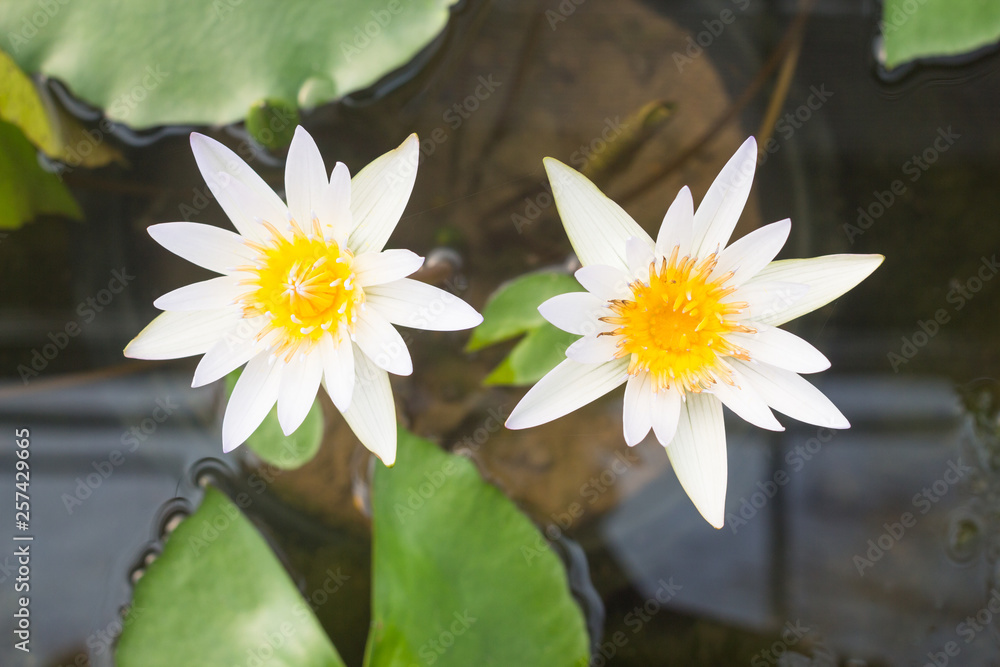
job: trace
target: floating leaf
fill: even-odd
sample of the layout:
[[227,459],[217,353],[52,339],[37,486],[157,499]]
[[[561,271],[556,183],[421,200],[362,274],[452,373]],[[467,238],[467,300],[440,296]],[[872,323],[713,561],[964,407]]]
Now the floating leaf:
[[475,329],[465,350],[472,351],[528,333],[497,368],[493,370],[484,382],[491,385],[524,385],[536,381],[565,358],[565,349],[578,337],[562,331],[547,322],[536,309],[547,299],[562,293],[583,290],[573,277],[561,273],[545,272],[525,275],[502,285],[490,298],[483,311],[484,321]]
[[44,88],[40,88],[25,73],[21,71],[7,53],[0,51],[0,118],[19,127],[31,142],[48,156],[74,166],[98,167],[115,160],[122,161],[121,154],[105,142],[105,131],[98,129],[87,130],[74,118],[57,106]]
[[289,145],[294,135],[295,128],[299,123],[298,109],[291,103],[279,100],[264,100],[252,105],[246,119],[246,128],[253,139],[263,146],[269,149],[278,149]]
[[[9,0],[0,4],[0,32],[7,36],[10,52],[23,70],[63,80],[77,97],[104,110],[108,118],[140,129],[165,124],[225,124],[243,119],[251,105],[262,99],[290,100],[304,107],[328,101],[372,85],[385,74],[407,63],[443,29],[455,0],[391,0],[374,4],[364,0],[317,2],[310,0],[172,0],[60,2],[39,3],[35,0]],[[114,38],[94,39],[108,33],[108,25],[114,25]]]
[[543,324],[528,333],[514,348],[511,352],[483,381],[486,385],[503,385],[521,386],[534,383],[566,358],[565,351],[579,336],[561,330],[547,322]]
[[0,51],[0,118],[18,127],[32,143],[51,157],[55,157],[60,151],[61,143],[49,120],[49,114],[31,79],[21,71],[7,53]]
[[1000,40],[1000,3],[993,0],[884,0],[881,27],[884,38],[887,67],[892,68],[904,63],[921,58],[953,56],[967,53]]
[[[277,416],[277,407],[273,407],[261,424],[246,441],[245,445],[255,452],[262,460],[281,469],[288,470],[300,467],[308,462],[318,453],[322,440],[324,424],[321,406],[317,397],[313,403],[305,419],[298,429],[288,436],[284,435]],[[235,371],[226,377],[227,397],[231,394],[241,371]]]
[[466,347],[466,351],[474,351],[493,344],[508,340],[531,330],[546,322],[537,309],[540,304],[551,297],[571,291],[584,291],[579,283],[571,276],[562,273],[542,272],[522,276],[501,285],[488,300],[483,312],[484,321],[475,329]]
[[14,229],[42,214],[62,215],[76,219],[82,218],[82,213],[74,199],[57,176],[42,169],[38,162],[36,149],[18,127],[0,120],[0,229]]
[[582,613],[570,595],[566,571],[539,531],[498,489],[484,482],[469,460],[442,451],[432,443],[400,430],[397,464],[391,469],[377,463],[373,485],[373,618],[365,664],[369,667],[433,664],[444,667],[535,665],[584,667],[589,661],[589,642]]
[[115,655],[119,667],[175,667],[179,665],[234,665],[259,664],[274,667],[342,667],[343,663],[309,607],[263,538],[234,504],[219,491],[210,487],[197,511],[181,523],[167,541],[163,552],[136,585],[133,602]]

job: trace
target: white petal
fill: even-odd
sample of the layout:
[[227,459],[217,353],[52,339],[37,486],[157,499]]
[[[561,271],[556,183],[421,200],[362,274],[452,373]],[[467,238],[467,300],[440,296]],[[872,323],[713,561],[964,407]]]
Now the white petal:
[[709,189],[694,215],[693,230],[693,256],[704,257],[725,247],[743,211],[751,189],[757,158],[757,148],[755,138],[749,137],[722,169]]
[[392,282],[365,289],[368,307],[373,307],[391,323],[407,327],[438,331],[451,331],[467,329],[476,326],[482,322],[482,316],[463,300],[451,293],[415,280],[405,278]]
[[181,358],[205,353],[214,344],[240,320],[241,314],[238,308],[231,308],[207,311],[194,311],[164,312],[152,320],[124,349],[124,357],[153,360]]
[[419,159],[419,142],[416,134],[411,134],[399,147],[377,158],[354,177],[352,183],[351,212],[354,226],[351,232],[348,245],[357,254],[381,251],[395,228],[407,204],[415,181]]
[[311,135],[302,127],[297,126],[287,155],[285,171],[285,191],[289,212],[303,230],[311,229],[313,213],[318,216],[328,185],[325,166],[319,150]]
[[338,243],[346,243],[353,226],[353,220],[351,212],[351,182],[349,170],[344,163],[338,162],[333,170],[330,180],[322,196],[317,212],[325,230],[329,232]]
[[172,222],[152,225],[147,230],[151,237],[169,251],[197,265],[219,273],[230,273],[236,267],[249,264],[257,253],[247,246],[241,236],[231,231],[209,225],[190,222]]
[[566,357],[580,363],[603,363],[615,359],[618,349],[617,345],[618,337],[612,336],[602,336],[590,335],[573,342],[566,351]]
[[379,457],[386,466],[393,465],[396,455],[397,434],[395,408],[387,372],[377,367],[359,350],[355,350],[356,374],[354,394],[349,408],[342,411],[343,416],[363,445]]
[[248,291],[247,286],[239,285],[237,278],[229,276],[222,276],[208,280],[190,284],[174,290],[165,294],[154,301],[154,306],[162,310],[179,311],[209,310],[223,308],[235,304],[237,298]]
[[574,275],[584,288],[592,294],[605,301],[629,297],[632,293],[628,286],[630,281],[627,273],[611,266],[596,264],[592,264],[578,269]]
[[783,305],[777,303],[775,309],[764,315],[753,317],[758,321],[775,326],[782,324],[814,310],[830,302],[856,286],[876,269],[885,258],[881,255],[863,255],[841,254],[805,259],[782,260],[771,263],[746,284],[769,281],[784,281],[808,285],[809,291],[802,298]]
[[651,395],[652,424],[657,440],[662,443],[668,443],[675,437],[679,422],[682,404],[682,398],[678,392],[671,390],[656,392]]
[[787,331],[754,322],[757,334],[738,333],[726,334],[727,339],[748,351],[753,361],[765,363],[798,373],[814,373],[828,369],[831,365],[828,359],[819,350],[803,339]]
[[266,238],[266,233],[255,220],[259,219],[266,220],[277,226],[285,223],[287,216],[287,207],[268,185],[235,153],[220,143],[204,135],[191,133],[191,145],[198,167],[215,197],[241,235],[255,240]]
[[247,185],[240,181],[231,178],[226,188],[234,201],[234,206],[241,206],[246,219],[252,220],[251,226],[240,230],[244,237],[263,243],[269,243],[273,238],[273,232],[263,225],[262,221],[270,222],[282,237],[288,238],[292,237],[288,209],[281,211],[285,217],[279,218],[273,218],[279,211],[274,211],[266,217],[259,215],[260,208],[255,201],[255,194]]
[[565,331],[580,335],[594,334],[610,328],[597,319],[608,315],[607,302],[587,292],[571,292],[552,297],[538,306],[538,311],[548,322]]
[[336,345],[331,335],[327,335],[320,339],[319,348],[324,370],[323,384],[337,408],[342,412],[348,409],[351,403],[355,382],[355,370],[354,347],[347,339],[340,346]]
[[631,447],[642,441],[647,435],[652,427],[652,397],[653,393],[649,373],[641,372],[639,374],[628,378],[625,391],[623,410],[623,427],[626,444]]
[[277,403],[277,416],[283,432],[286,436],[292,434],[303,422],[314,402],[323,373],[323,365],[318,350],[314,350],[310,353],[303,356],[296,354],[283,372]]
[[626,256],[630,275],[644,281],[649,280],[649,269],[654,257],[653,246],[644,239],[632,237],[626,243]]
[[721,382],[717,382],[710,391],[721,400],[723,404],[744,420],[761,428],[774,431],[783,431],[784,427],[777,421],[763,397],[755,391],[750,381],[747,381],[739,370],[734,368],[733,373],[734,386]]
[[223,420],[223,450],[228,453],[240,445],[256,430],[270,411],[278,398],[284,364],[279,361],[269,362],[270,353],[262,352],[251,359],[238,380],[230,397]]
[[354,270],[360,284],[365,288],[398,280],[410,275],[416,271],[422,266],[424,259],[411,251],[403,249],[394,249],[376,253],[366,253],[355,257]]
[[505,424],[509,429],[523,429],[539,425],[561,417],[591,402],[624,383],[629,377],[627,373],[628,359],[622,359],[602,364],[582,364],[566,359],[543,377],[531,388],[514,409]]
[[192,387],[204,386],[221,378],[247,362],[263,348],[255,339],[265,323],[265,318],[241,319],[238,324],[218,340],[203,356],[195,370]]
[[730,286],[739,286],[757,274],[770,263],[784,245],[791,229],[791,220],[785,219],[757,229],[736,241],[722,252],[717,265],[712,274],[712,280],[730,271],[735,272],[726,284]]
[[812,424],[831,428],[844,429],[849,428],[849,422],[830,400],[815,387],[796,373],[764,364],[750,364],[735,359],[731,361],[735,368],[742,372],[745,378],[772,408],[795,419]]
[[674,247],[680,247],[680,256],[690,255],[693,231],[693,202],[691,192],[688,186],[684,186],[679,192],[664,216],[656,241],[655,252],[660,257],[669,257]]
[[552,188],[557,207],[570,241],[582,265],[603,264],[627,271],[627,259],[625,253],[625,243],[631,237],[643,239],[652,247],[653,242],[645,231],[618,205],[607,197],[583,175],[553,158],[548,157],[543,160]]
[[413,370],[412,362],[405,342],[395,328],[380,314],[374,309],[368,308],[358,316],[356,334],[357,344],[361,349],[378,367],[397,375],[410,375]]
[[722,528],[725,517],[725,502],[728,474],[725,431],[721,403],[712,394],[689,394],[683,405],[676,435],[666,447],[667,454],[681,485],[703,517],[715,528]]
[[740,302],[748,303],[748,307],[740,313],[739,318],[744,321],[752,320],[751,325],[761,322],[768,322],[775,313],[782,312],[807,296],[810,287],[802,284],[785,282],[751,280],[723,300],[725,303]]

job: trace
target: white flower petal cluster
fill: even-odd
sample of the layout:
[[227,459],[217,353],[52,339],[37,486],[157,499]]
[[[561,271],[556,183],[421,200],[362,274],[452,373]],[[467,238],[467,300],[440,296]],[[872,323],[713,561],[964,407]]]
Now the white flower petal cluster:
[[551,157],[544,162],[563,224],[583,267],[575,275],[587,291],[557,295],[538,308],[551,324],[582,337],[567,349],[567,359],[541,379],[513,410],[506,425],[514,430],[531,427],[562,417],[625,383],[623,425],[626,444],[635,446],[652,430],[667,452],[680,483],[703,516],[718,529],[724,522],[728,471],[722,405],[749,422],[766,429],[783,430],[771,409],[805,422],[831,428],[849,428],[849,422],[825,396],[799,374],[823,371],[831,364],[807,341],[776,327],[824,305],[857,285],[882,263],[881,255],[833,255],[807,259],[772,261],[786,241],[791,227],[789,219],[764,226],[726,247],[750,193],[758,149],[752,136],[742,145],[719,174],[696,211],[689,188],[683,188],[667,211],[655,241],[623,210],[582,175]]
[[245,442],[275,405],[282,430],[289,435],[303,422],[321,384],[363,444],[390,466],[396,458],[396,416],[388,374],[409,375],[413,366],[405,343],[393,325],[445,331],[474,327],[483,320],[474,309],[450,293],[406,277],[422,266],[423,258],[407,250],[383,250],[407,204],[416,176],[420,144],[413,134],[396,149],[376,159],[352,178],[342,162],[328,172],[313,138],[299,126],[289,149],[285,174],[287,205],[237,154],[208,137],[194,133],[190,141],[200,172],[239,233],[189,221],[151,225],[149,234],[168,250],[221,276],[179,288],[155,300],[162,311],[124,350],[127,357],[162,360],[203,354],[194,374],[193,387],[208,384],[247,364],[228,402],[223,424],[223,449],[227,452]]

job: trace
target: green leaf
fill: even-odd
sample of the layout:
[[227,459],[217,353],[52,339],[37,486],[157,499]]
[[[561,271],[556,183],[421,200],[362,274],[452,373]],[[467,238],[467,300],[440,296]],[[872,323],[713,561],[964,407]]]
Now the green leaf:
[[891,68],[919,58],[950,56],[967,53],[1000,40],[1000,4],[994,0],[885,0],[883,4],[882,30],[884,37],[887,67]]
[[490,298],[483,311],[483,321],[474,331],[466,347],[466,351],[474,351],[490,345],[511,339],[525,333],[529,334],[516,345],[510,354],[483,380],[486,385],[525,385],[536,381],[565,358],[565,349],[578,337],[562,331],[547,322],[536,309],[540,304],[553,296],[574,291],[582,291],[582,287],[572,276],[552,271],[522,276],[502,285]]
[[[284,435],[277,416],[277,407],[273,407],[261,424],[247,440],[245,445],[251,449],[264,461],[283,470],[289,470],[298,468],[310,461],[318,452],[322,441],[324,426],[322,410],[317,397],[313,403],[303,423],[289,436]],[[241,371],[237,370],[226,376],[227,399],[231,394]]]
[[541,326],[533,330],[518,343],[511,352],[482,382],[486,385],[498,385],[521,386],[534,383],[565,359],[566,350],[579,336],[561,330],[545,321]]
[[133,600],[115,656],[118,667],[175,667],[179,665],[226,665],[249,664],[253,659],[270,667],[343,667],[343,663],[307,604],[261,535],[226,496],[210,486],[199,509],[176,528],[161,554],[136,585]]
[[18,127],[0,120],[0,229],[16,229],[41,214],[63,215],[75,219],[82,219],[82,213],[72,196],[57,176],[42,169],[38,162],[36,149]]
[[582,613],[570,595],[565,569],[536,527],[496,488],[484,482],[470,461],[444,452],[433,444],[400,429],[397,462],[392,469],[376,463],[372,493],[373,507],[373,617],[365,666],[378,667],[432,663],[441,667],[544,665],[548,667],[586,666],[589,658],[588,638]]
[[81,165],[91,167],[101,166],[115,160],[122,161],[121,155],[104,140],[104,133],[99,130],[85,130],[77,120],[55,105],[43,88],[36,87],[35,82],[17,67],[14,61],[6,52],[0,51],[0,119],[16,125],[34,145],[48,156],[66,163],[73,167]]
[[21,71],[7,53],[0,51],[0,119],[18,126],[29,140],[48,155],[53,157],[57,155],[61,148],[59,139],[49,120],[48,112],[31,79]]
[[264,100],[252,105],[245,121],[246,129],[256,142],[269,149],[277,149],[287,146],[291,143],[295,130],[295,126],[299,124],[299,118],[298,111],[294,104],[280,100]]
[[[225,124],[243,119],[251,105],[262,99],[291,100],[302,108],[323,103],[371,85],[387,73],[407,63],[443,29],[455,0],[389,0],[375,4],[364,0],[317,2],[310,0],[172,0],[60,2],[40,3],[34,0],[8,0],[0,4],[0,34],[6,34],[10,52],[23,70],[63,80],[81,100],[104,109],[108,118],[140,129],[165,124]],[[108,34],[108,25],[114,25],[114,38],[96,38]]]
[[537,309],[541,303],[554,296],[568,292],[584,290],[574,277],[565,274],[553,272],[542,272],[524,275],[501,285],[489,299],[483,311],[483,321],[474,331],[466,347],[469,352],[510,339],[537,328],[546,322]]

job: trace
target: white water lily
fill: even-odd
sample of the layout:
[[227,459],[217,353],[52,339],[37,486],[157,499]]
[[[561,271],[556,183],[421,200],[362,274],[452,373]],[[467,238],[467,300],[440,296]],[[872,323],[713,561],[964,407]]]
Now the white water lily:
[[724,524],[728,471],[722,405],[749,422],[766,429],[783,431],[770,408],[805,422],[830,428],[849,428],[849,422],[823,394],[798,374],[823,371],[831,364],[814,346],[777,326],[820,307],[857,285],[882,263],[881,255],[833,255],[807,259],[772,261],[788,237],[791,222],[787,219],[762,227],[726,247],[750,193],[757,156],[756,140],[749,138],[719,173],[696,212],[689,188],[683,188],[667,211],[655,241],[623,210],[582,175],[551,157],[544,160],[556,203],[569,238],[583,267],[574,274],[587,291],[563,294],[544,302],[538,309],[548,321],[567,332],[583,335],[566,350],[566,359],[541,379],[513,410],[506,425],[514,430],[531,427],[562,417],[625,383],[623,418],[625,443],[634,447],[652,430],[666,451],[680,483],[704,518],[718,529]]
[[293,433],[305,418],[321,383],[362,443],[390,466],[395,460],[397,431],[394,405],[387,372],[408,376],[413,368],[406,344],[392,324],[439,331],[469,329],[483,320],[474,309],[450,293],[406,277],[422,266],[423,259],[409,250],[382,250],[404,211],[415,181],[419,152],[418,136],[412,134],[396,149],[376,159],[352,179],[346,166],[338,162],[329,177],[317,146],[309,134],[299,126],[289,149],[285,173],[286,205],[250,167],[226,146],[194,132],[190,141],[199,170],[239,233],[189,221],[151,225],[149,234],[169,251],[222,276],[178,288],[153,303],[163,311],[124,349],[125,356],[144,359],[170,359],[203,354],[191,386],[204,386],[247,364],[229,399],[223,422],[223,450],[228,452],[246,441],[277,402],[277,416],[285,435]]

